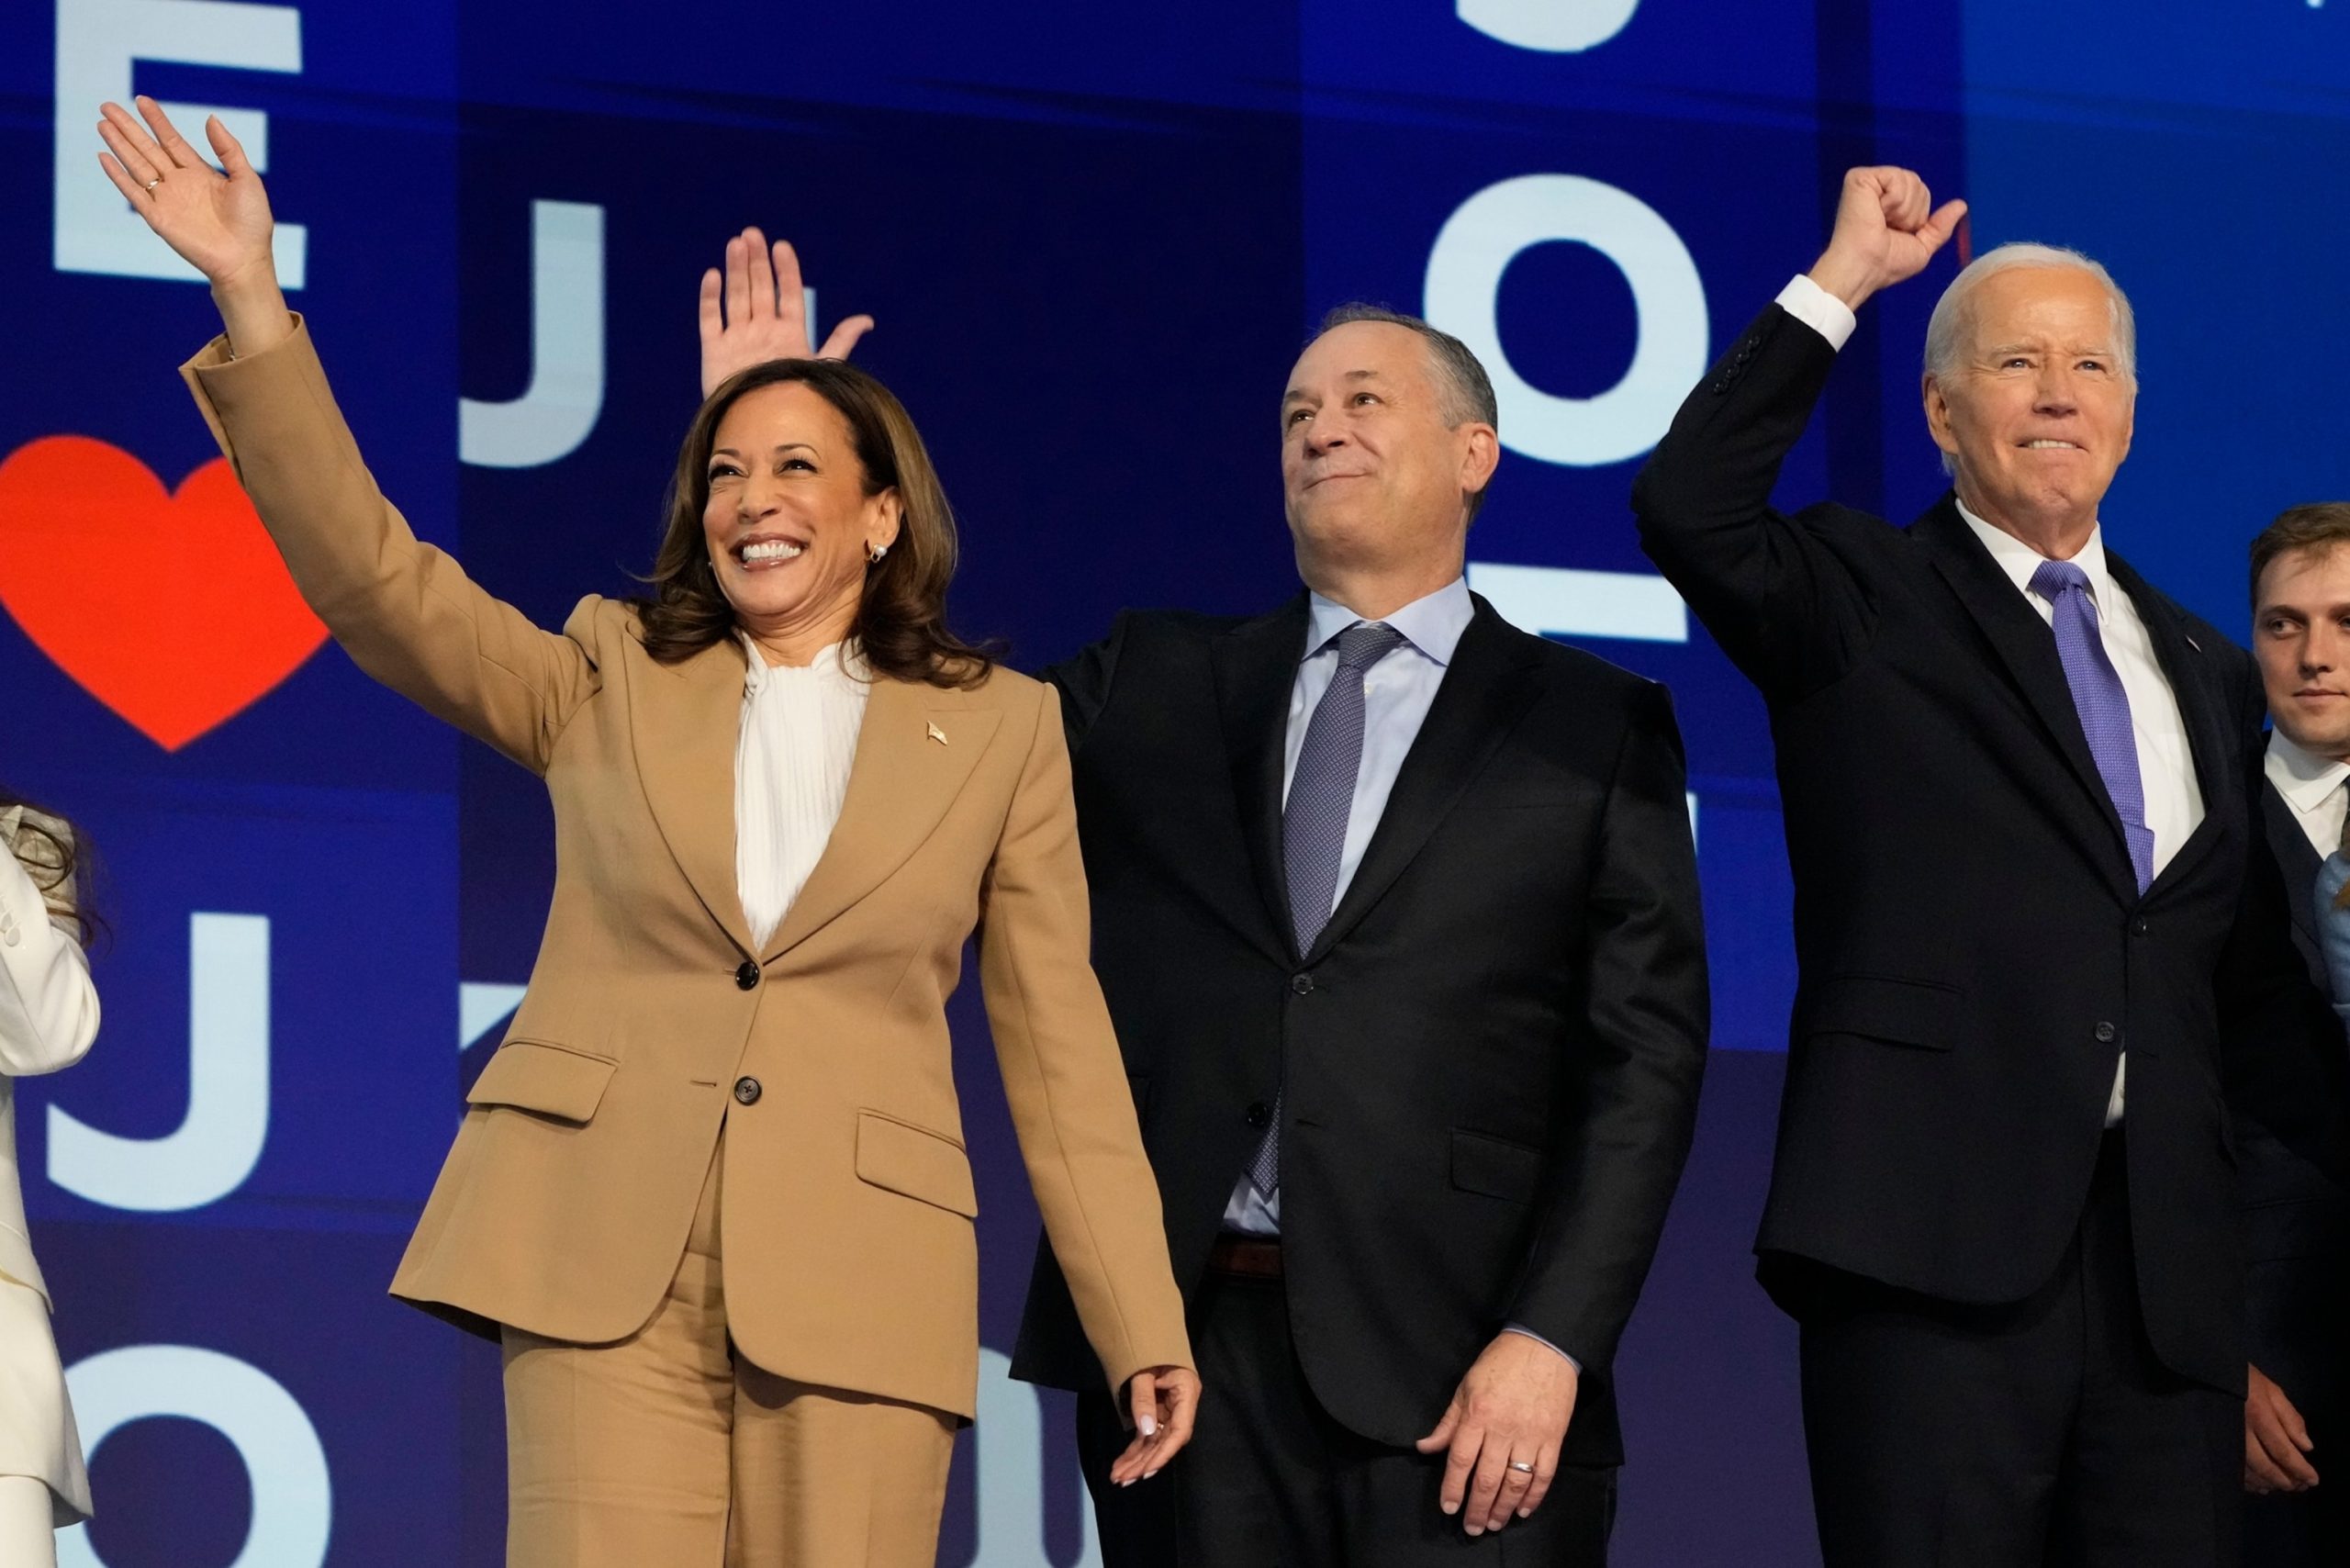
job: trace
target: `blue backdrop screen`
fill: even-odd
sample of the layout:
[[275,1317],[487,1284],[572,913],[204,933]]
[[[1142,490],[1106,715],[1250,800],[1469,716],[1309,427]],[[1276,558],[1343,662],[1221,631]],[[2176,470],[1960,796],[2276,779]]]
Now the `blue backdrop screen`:
[[[383,1292],[477,1070],[528,976],[553,879],[551,828],[538,782],[370,684],[291,596],[172,370],[216,330],[201,284],[149,237],[96,171],[95,104],[136,92],[227,116],[265,163],[286,272],[376,476],[419,529],[544,625],[650,564],[668,465],[695,401],[694,287],[729,233],[754,220],[799,242],[820,319],[878,317],[857,357],[896,387],[923,426],[967,529],[956,615],[1031,668],[1080,649],[1127,606],[1270,609],[1295,582],[1280,510],[1275,409],[1288,364],[1322,310],[1354,298],[1424,312],[1478,348],[1501,387],[1505,462],[1472,538],[1472,582],[1512,619],[1671,683],[1686,734],[1716,978],[1715,1058],[1695,1157],[1618,1372],[1629,1448],[1617,1560],[1635,1565],[1812,1562],[1790,1334],[1752,1284],[1746,1250],[1766,1175],[1794,966],[1769,737],[1759,703],[1637,552],[1626,498],[1637,465],[1714,351],[1817,253],[1846,165],[1901,162],[1974,204],[1967,245],[2047,239],[2104,257],[2139,304],[2143,385],[2137,448],[2108,507],[2109,539],[2159,583],[2225,628],[2244,626],[2243,544],[2282,505],[2350,494],[2333,366],[2350,330],[2340,191],[2350,185],[2350,15],[2322,0],[2086,0],[2057,12],[2020,0],[1296,0],[1188,7],[923,1],[822,7],[442,1],[24,0],[0,10],[0,293],[16,303],[0,413],[0,778],[80,818],[105,861],[104,1036],[84,1066],[19,1092],[23,1174],[93,1468],[99,1518],[64,1541],[69,1562],[131,1568],[497,1562],[503,1469],[495,1355]],[[982,1201],[982,1418],[959,1454],[941,1562],[1012,1568],[1095,1562],[1060,1401],[1002,1377],[1035,1230],[973,995],[954,1019]],[[1942,485],[1918,413],[1917,353],[1949,262],[1871,306],[1783,490],[1912,516]]]

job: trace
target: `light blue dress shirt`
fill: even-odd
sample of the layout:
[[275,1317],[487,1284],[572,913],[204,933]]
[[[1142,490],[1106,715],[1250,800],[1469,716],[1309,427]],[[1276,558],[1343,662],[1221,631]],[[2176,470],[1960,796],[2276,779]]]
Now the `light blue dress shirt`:
[[[1363,746],[1332,906],[1343,900],[1474,610],[1465,577],[1381,619],[1405,639],[1366,674]],[[1329,686],[1338,663],[1337,635],[1365,618],[1320,594],[1310,594],[1307,639],[1293,684],[1286,722],[1282,792],[1284,806],[1312,714]],[[1280,1193],[1262,1196],[1244,1170],[1224,1212],[1224,1227],[1229,1232],[1270,1238],[1280,1234]],[[1563,1350],[1516,1324],[1505,1326],[1549,1347],[1579,1366]]]

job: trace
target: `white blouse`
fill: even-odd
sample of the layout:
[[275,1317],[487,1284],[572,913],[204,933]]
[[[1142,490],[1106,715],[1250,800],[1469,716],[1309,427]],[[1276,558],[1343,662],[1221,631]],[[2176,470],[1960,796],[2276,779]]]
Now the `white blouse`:
[[736,857],[739,895],[755,945],[763,948],[804,886],[828,841],[842,808],[867,702],[870,669],[853,644],[830,644],[806,666],[770,666],[748,636],[742,638],[748,661],[735,768]]

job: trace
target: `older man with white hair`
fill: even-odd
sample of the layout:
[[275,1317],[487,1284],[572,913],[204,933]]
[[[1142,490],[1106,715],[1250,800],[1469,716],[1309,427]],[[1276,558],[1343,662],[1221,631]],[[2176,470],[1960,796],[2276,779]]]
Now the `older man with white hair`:
[[2099,507],[2132,441],[2137,387],[2133,316],[2106,270],[2075,252],[2004,246],[1961,271],[1933,313],[1920,389],[1953,488],[1907,530],[1830,503],[1784,515],[1769,498],[1867,297],[1919,272],[1955,229],[1964,204],[1935,207],[1916,174],[1881,167],[1849,173],[1829,248],[1740,337],[1684,404],[1634,491],[1644,547],[1770,705],[1795,891],[1799,982],[1776,1161],[1758,1245],[1763,1283],[1801,1325],[1804,1417],[1828,1568],[2078,1563],[2148,1568],[2236,1562],[2244,1362],[2232,1157],[2221,1095],[2221,1037],[2288,1038],[2299,985],[2281,912],[2252,890],[2247,781],[2262,694],[2250,657],[2152,587],[2105,544]]

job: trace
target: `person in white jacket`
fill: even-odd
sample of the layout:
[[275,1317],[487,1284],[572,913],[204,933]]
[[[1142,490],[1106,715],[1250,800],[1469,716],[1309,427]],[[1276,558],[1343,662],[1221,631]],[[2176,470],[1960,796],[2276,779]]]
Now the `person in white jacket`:
[[15,1152],[14,1081],[19,1077],[57,1071],[80,1060],[95,1038],[100,1009],[82,943],[87,925],[75,898],[77,852],[73,834],[66,823],[0,797],[0,1562],[14,1568],[50,1568],[56,1562],[53,1530],[87,1519],[92,1507],[84,1459],[50,1326],[49,1296],[28,1238]]

